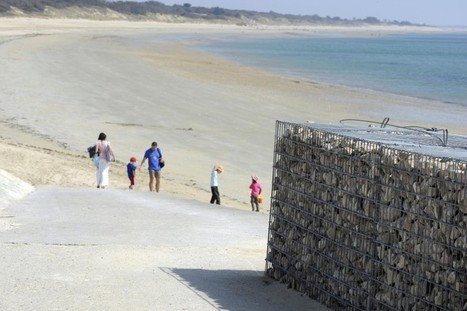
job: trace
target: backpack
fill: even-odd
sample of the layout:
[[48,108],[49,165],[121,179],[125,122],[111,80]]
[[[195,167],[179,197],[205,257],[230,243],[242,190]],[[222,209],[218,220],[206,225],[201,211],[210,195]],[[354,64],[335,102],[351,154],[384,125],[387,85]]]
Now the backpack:
[[96,146],[94,145],[89,147],[88,146],[87,150],[89,154],[89,157],[92,158],[96,155]]
[[159,148],[157,148],[159,155],[159,163],[161,170],[165,165],[165,160],[164,162],[160,162],[161,157],[162,159],[162,154]]

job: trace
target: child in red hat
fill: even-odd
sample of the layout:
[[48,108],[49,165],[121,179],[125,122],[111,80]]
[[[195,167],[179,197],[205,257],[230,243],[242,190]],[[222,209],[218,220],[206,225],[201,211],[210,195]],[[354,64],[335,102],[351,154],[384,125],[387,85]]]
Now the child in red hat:
[[136,161],[137,161],[135,157],[131,157],[130,160],[130,161],[127,165],[127,174],[130,181],[130,184],[129,189],[134,189],[135,183],[135,179],[137,166],[135,165]]

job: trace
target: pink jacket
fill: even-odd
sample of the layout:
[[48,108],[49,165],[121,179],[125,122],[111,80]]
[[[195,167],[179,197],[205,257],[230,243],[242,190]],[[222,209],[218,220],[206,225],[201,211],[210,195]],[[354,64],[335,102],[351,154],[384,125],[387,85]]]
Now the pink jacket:
[[251,196],[256,197],[257,197],[261,194],[262,188],[260,184],[261,183],[256,182],[252,182],[249,187],[251,190]]

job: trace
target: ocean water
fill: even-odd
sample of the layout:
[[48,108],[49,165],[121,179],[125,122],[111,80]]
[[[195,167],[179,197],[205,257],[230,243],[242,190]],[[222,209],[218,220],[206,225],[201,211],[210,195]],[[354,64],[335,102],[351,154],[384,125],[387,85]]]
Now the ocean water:
[[395,35],[364,37],[302,37],[246,40],[235,39],[218,41],[200,46],[203,50],[220,55],[241,64],[255,67],[274,72],[281,73],[334,85],[341,85],[445,102],[447,104],[459,104],[467,106],[467,32],[457,33]]

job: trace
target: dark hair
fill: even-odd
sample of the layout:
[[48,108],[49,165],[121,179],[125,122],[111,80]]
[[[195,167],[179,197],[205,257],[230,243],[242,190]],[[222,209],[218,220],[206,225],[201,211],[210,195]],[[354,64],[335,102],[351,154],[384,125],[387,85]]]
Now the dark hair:
[[99,140],[106,140],[106,134],[104,133],[100,133],[98,139]]
[[156,145],[157,147],[157,142],[153,141],[155,142],[152,142],[151,146],[155,147]]

